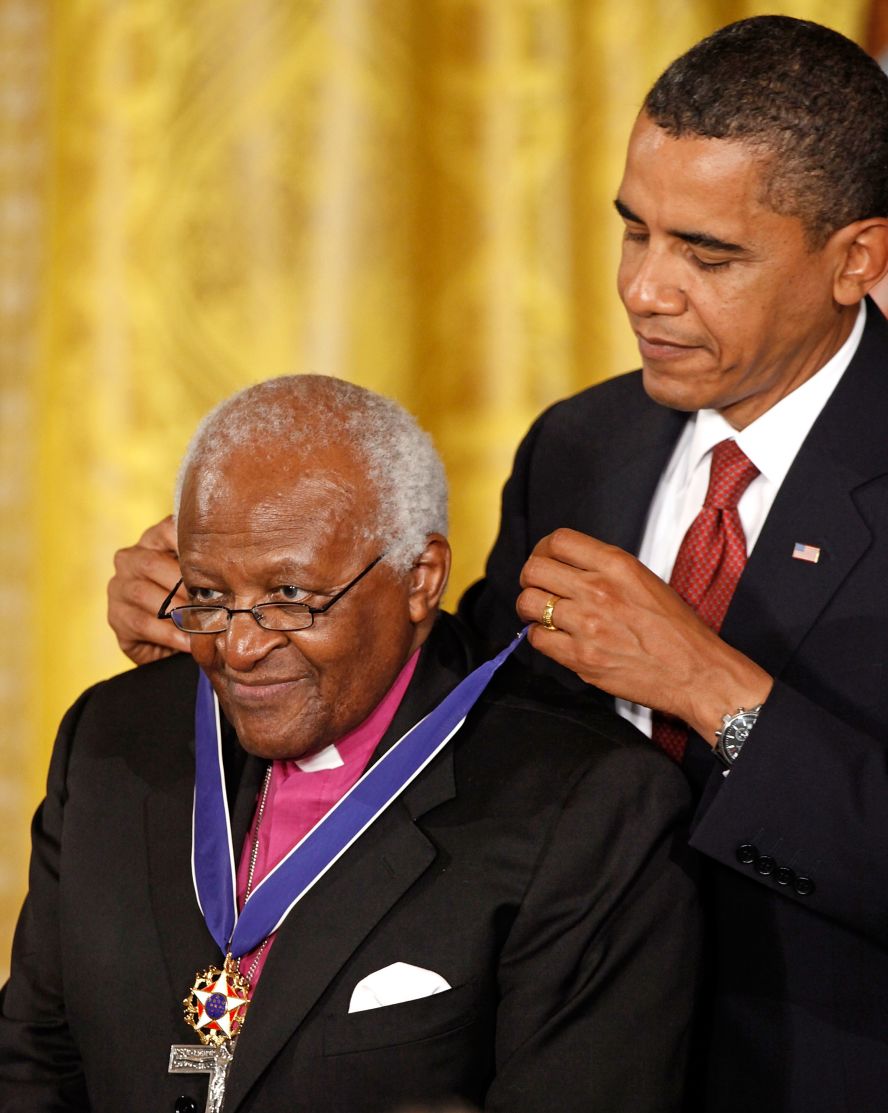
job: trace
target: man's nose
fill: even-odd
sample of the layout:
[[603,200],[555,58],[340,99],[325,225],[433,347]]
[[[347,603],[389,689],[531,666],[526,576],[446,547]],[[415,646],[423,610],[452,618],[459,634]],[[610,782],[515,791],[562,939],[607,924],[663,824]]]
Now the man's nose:
[[684,312],[687,307],[687,299],[683,287],[680,261],[671,256],[666,252],[648,248],[645,252],[633,253],[632,259],[624,259],[621,264],[619,276],[620,295],[629,314],[642,317],[658,315],[675,316]]
[[231,615],[227,630],[218,636],[222,641],[222,651],[228,666],[241,671],[247,671],[269,654],[274,649],[287,643],[288,639],[286,633],[267,629],[259,625],[251,612],[242,612]]

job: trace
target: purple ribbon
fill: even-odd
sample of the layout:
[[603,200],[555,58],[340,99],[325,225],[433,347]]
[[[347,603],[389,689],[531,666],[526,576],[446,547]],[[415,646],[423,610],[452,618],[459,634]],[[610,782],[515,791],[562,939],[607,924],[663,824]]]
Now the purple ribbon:
[[222,951],[238,957],[255,949],[266,937],[275,932],[293,907],[417,776],[455,734],[497,670],[525,637],[526,628],[502,652],[470,673],[429,714],[400,738],[354,785],[252,892],[238,918],[236,898],[236,874],[223,772],[218,703],[208,678],[200,672],[195,715],[196,761],[192,863],[196,896],[209,930]]

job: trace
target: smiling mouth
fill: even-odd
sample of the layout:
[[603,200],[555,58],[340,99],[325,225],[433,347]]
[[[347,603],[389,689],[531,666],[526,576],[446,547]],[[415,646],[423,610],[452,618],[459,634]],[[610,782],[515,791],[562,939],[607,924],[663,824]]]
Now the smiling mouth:
[[698,345],[683,344],[665,338],[655,337],[648,338],[638,333],[636,333],[640,354],[645,358],[658,361],[681,358],[694,351],[698,350]]
[[285,695],[301,683],[304,678],[271,681],[260,683],[228,680],[227,685],[230,697],[240,704],[253,705],[260,705]]

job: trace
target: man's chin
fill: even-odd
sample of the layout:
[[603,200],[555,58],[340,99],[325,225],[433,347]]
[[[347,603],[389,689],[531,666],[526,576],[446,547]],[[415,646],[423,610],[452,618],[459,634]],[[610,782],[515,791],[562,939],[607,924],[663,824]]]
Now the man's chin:
[[240,745],[248,754],[266,761],[278,760],[289,761],[299,760],[321,750],[330,743],[307,738],[294,738],[290,732],[283,736],[268,732],[256,733],[249,730],[239,729],[235,726]]
[[328,745],[327,732],[314,723],[304,703],[297,707],[288,709],[264,707],[243,708],[236,706],[229,708],[222,704],[227,718],[234,728],[241,746],[247,753],[265,760],[297,760]]
[[665,407],[683,412],[695,412],[700,409],[708,408],[711,404],[705,391],[701,390],[698,382],[690,381],[675,370],[666,372],[643,361],[642,368],[644,391],[651,400]]

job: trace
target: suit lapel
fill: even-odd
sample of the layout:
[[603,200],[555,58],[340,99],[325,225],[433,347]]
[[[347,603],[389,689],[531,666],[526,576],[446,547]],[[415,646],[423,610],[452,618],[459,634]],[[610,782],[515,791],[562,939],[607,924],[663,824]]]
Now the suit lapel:
[[[224,729],[230,744],[226,749],[226,780],[228,787],[232,841],[236,869],[240,860],[245,841],[249,835],[256,808],[258,795],[268,766],[266,761],[246,754],[240,746],[232,728],[225,722]],[[229,775],[228,750],[237,751],[240,756],[241,771],[239,775]]]
[[[255,994],[251,1013],[240,1037],[225,1104],[233,1112],[367,936],[435,859],[436,849],[414,822],[415,818],[455,795],[452,750],[448,746],[408,789],[343,856],[290,913],[278,933]],[[439,624],[422,653],[416,673],[392,723],[376,750],[374,760],[430,709],[463,677],[467,658],[446,619]]]
[[[170,1000],[179,1001],[184,997],[197,971],[217,961],[219,957],[218,949],[205,925],[194,891],[190,860],[194,781],[194,733],[181,739],[182,760],[174,778],[152,793],[146,801],[144,817],[150,891],[162,957],[169,984]],[[183,1042],[188,1038],[184,1023],[181,1034]]]
[[[726,642],[744,653],[772,675],[779,678],[805,636],[870,544],[872,534],[858,511],[849,488],[849,477],[816,450],[816,445],[804,445],[780,491],[735,592],[720,634]],[[695,734],[691,734],[682,764],[687,777],[699,792],[705,784],[707,793],[702,802],[701,811],[722,782],[720,767],[713,762],[711,748]],[[817,565],[792,558],[795,542],[815,546],[822,551]]]
[[588,531],[588,523],[592,523],[595,537],[632,553],[638,553],[650,504],[688,415],[670,410],[651,401],[643,392],[639,373],[637,404],[626,409],[633,415],[625,437],[619,441],[616,451],[606,461],[591,461],[581,472],[594,477],[605,476],[606,482],[598,479],[586,484],[578,504],[577,521],[573,528]]
[[[847,476],[813,448],[803,447],[782,487],[736,591],[722,631],[724,638],[756,661],[772,675],[779,675],[820,613],[869,546],[872,535],[855,504]],[[792,558],[796,541],[820,548],[820,560],[815,564]]]
[[[888,472],[888,441],[883,424],[888,398],[886,367],[888,352],[888,327],[877,308],[869,304],[867,325],[858,352],[803,444],[775,500],[728,611],[722,632],[724,639],[744,652],[773,674],[779,676],[803,638],[873,540],[872,532],[859,502],[861,487]],[[816,565],[792,558],[796,542],[817,547],[822,551]]]
[[[883,425],[888,399],[886,360],[888,353],[888,327],[877,307],[868,303],[866,328],[857,353],[801,448],[777,496],[733,598],[721,632],[724,639],[778,678],[787,667],[799,645],[871,544],[873,536],[864,508],[863,487],[888,473],[888,442]],[[708,780],[700,815],[723,779],[713,768],[710,749],[697,735],[690,736],[683,766],[691,781],[699,787]],[[796,541],[822,550],[817,565],[792,558]]]

